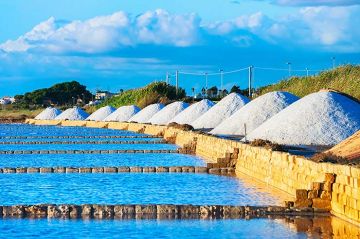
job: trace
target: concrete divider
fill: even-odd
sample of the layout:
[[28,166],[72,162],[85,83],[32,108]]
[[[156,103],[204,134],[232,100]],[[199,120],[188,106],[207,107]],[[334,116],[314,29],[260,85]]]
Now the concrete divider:
[[39,145],[60,144],[167,144],[167,141],[163,140],[152,140],[146,141],[148,140],[132,141],[118,141],[108,141],[102,140],[104,141],[4,141],[0,142],[0,145]]
[[0,214],[3,218],[14,217],[26,217],[30,218],[34,217],[47,218],[94,218],[98,219],[121,218],[148,219],[152,218],[181,219],[233,219],[238,218],[261,217],[269,215],[280,215],[284,216],[289,215],[293,216],[300,215],[312,216],[316,215],[323,216],[328,214],[314,212],[311,208],[292,208],[276,206],[255,207],[251,206],[210,205],[184,205],[162,204],[140,205],[123,205],[85,204],[81,205],[67,204],[55,205],[57,204],[38,204],[36,205],[22,205],[0,206]]
[[[216,172],[210,171],[207,167],[195,166],[159,166],[155,167],[147,166],[142,167],[136,166],[130,167],[126,166],[122,166],[118,167],[109,166],[107,167],[20,167],[16,168],[12,167],[0,168],[0,173],[8,174],[12,173],[205,173],[220,174],[220,172]],[[235,173],[230,170],[222,173],[231,175],[229,174]]]
[[0,155],[5,154],[122,154],[127,153],[136,154],[157,153],[178,153],[178,150],[168,150],[162,149],[164,150],[0,150]]

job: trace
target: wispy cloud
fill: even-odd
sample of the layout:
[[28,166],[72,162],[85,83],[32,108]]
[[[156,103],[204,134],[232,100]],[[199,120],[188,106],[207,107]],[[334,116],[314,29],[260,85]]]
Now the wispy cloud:
[[286,6],[343,6],[360,5],[360,1],[356,0],[257,0],[260,1],[267,1],[276,4]]

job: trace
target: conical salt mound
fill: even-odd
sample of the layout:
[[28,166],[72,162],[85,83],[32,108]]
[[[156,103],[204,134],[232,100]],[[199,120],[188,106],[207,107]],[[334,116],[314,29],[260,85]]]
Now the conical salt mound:
[[61,114],[61,110],[59,110],[55,108],[51,107],[47,107],[45,110],[41,111],[41,113],[36,116],[35,119],[38,120],[51,120],[57,118],[55,117]]
[[106,106],[97,110],[90,115],[86,120],[95,121],[101,121],[103,120],[117,109],[111,106]]
[[140,108],[134,105],[129,105],[131,106],[124,106],[120,107],[115,111],[104,119],[103,121],[107,121],[122,122],[128,121],[130,118],[140,111]]
[[148,123],[161,125],[165,125],[171,122],[168,122],[175,117],[175,116],[181,112],[186,108],[190,105],[189,104],[182,102],[175,102],[168,105],[161,110],[148,120]]
[[61,114],[61,111],[55,108],[51,107],[48,107],[35,117],[36,120],[50,120],[54,119],[59,115]]
[[219,102],[204,114],[196,120],[191,124],[195,129],[212,129],[219,125],[221,122],[229,117],[242,107],[249,102],[249,99],[246,97],[236,93],[231,93]]
[[57,120],[84,120],[90,115],[84,111],[80,108],[76,106],[72,108],[70,108],[66,110],[55,118]]
[[174,122],[180,124],[190,124],[205,113],[213,106],[215,105],[215,103],[209,100],[205,99],[191,105],[187,108],[174,117],[169,123]]
[[154,115],[162,109],[164,108],[164,105],[159,103],[155,104],[153,104],[149,105],[143,109],[135,115],[128,120],[130,122],[145,123]]
[[299,99],[298,97],[292,94],[285,92],[276,91],[265,94],[255,99],[240,109],[227,119],[225,120],[210,132],[210,133],[218,135],[232,135],[245,136],[245,124],[246,126],[246,132],[249,133],[258,127],[267,120]]
[[287,145],[319,145],[328,146],[336,144],[350,136],[360,129],[360,104],[341,94],[333,92],[318,92],[309,95],[297,101],[274,116],[260,126],[248,135],[248,140],[261,139],[265,139],[277,143]]

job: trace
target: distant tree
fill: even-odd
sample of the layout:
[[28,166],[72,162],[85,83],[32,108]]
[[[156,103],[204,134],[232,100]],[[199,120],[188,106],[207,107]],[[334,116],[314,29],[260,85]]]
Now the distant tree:
[[218,93],[218,88],[215,86],[212,87],[207,90],[207,95],[210,97],[216,97]]
[[231,93],[241,93],[241,90],[239,86],[234,85],[231,89],[230,92]]
[[84,104],[92,99],[92,95],[86,88],[86,87],[75,81],[71,82],[67,82],[56,84],[49,88],[45,88],[36,90],[31,92],[28,92],[23,95],[17,95],[17,99],[15,104],[20,108],[27,108],[30,106],[37,106],[53,104],[64,105],[69,105],[73,104],[73,97],[80,98],[80,95]]

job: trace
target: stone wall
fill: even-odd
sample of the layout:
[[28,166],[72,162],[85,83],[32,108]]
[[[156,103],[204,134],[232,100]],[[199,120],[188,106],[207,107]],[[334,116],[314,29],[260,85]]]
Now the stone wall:
[[[330,202],[331,212],[335,215],[360,226],[360,169],[354,167],[324,163],[316,163],[306,159],[305,157],[282,152],[278,152],[259,147],[254,147],[236,141],[218,138],[197,132],[183,131],[165,126],[156,126],[144,124],[128,123],[113,123],[109,123],[108,127],[114,129],[130,130],[136,132],[143,132],[150,135],[162,136],[166,139],[177,144],[182,147],[192,145],[196,155],[201,157],[211,164],[212,171],[215,171],[235,160],[235,170],[240,174],[245,174],[276,188],[280,189],[292,195],[297,197],[297,202],[304,200],[312,206],[316,208],[326,208]],[[54,124],[57,122],[51,121],[44,122],[36,121],[35,124]],[[332,175],[333,179],[327,180],[328,175]],[[96,127],[96,122],[91,126]]]

